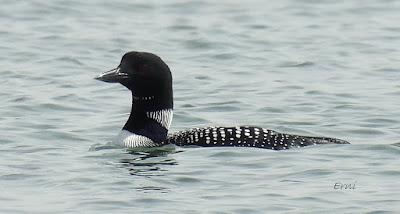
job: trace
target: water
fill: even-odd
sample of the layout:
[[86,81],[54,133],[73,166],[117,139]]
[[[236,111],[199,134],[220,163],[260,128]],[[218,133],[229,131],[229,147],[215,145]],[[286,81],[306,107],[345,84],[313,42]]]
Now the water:
[[[2,102],[0,110],[0,213],[322,213],[396,213],[400,208],[399,138],[400,134],[400,29],[398,25],[400,2],[387,0],[347,1],[314,1],[310,0],[258,1],[171,1],[160,3],[156,1],[21,1],[1,0],[0,17],[0,98]],[[123,149],[106,149],[105,145],[117,134],[127,118],[130,106],[130,93],[122,87],[93,80],[98,73],[115,67],[124,53],[131,50],[149,51],[159,55],[170,65],[174,79],[175,113],[172,131],[209,125],[256,125],[288,133],[336,137],[350,141],[353,145],[330,145],[276,152],[270,150],[234,148],[172,148],[133,154]]]

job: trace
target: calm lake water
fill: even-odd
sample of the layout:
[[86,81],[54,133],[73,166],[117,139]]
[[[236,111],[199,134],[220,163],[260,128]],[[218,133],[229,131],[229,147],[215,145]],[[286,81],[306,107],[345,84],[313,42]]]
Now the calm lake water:
[[[400,209],[400,26],[400,1],[391,0],[339,1],[317,0],[249,1],[162,1],[80,1],[0,0],[0,100],[0,213],[325,213],[397,213]],[[123,149],[108,149],[104,146],[116,136],[128,117],[131,101],[130,92],[117,84],[106,84],[92,79],[99,73],[115,67],[124,53],[133,50],[153,52],[162,57],[172,69],[174,80],[175,110],[172,131],[211,125],[254,125],[289,133],[335,137],[350,141],[353,145],[327,145],[278,152],[269,150],[245,148],[172,148],[139,153],[133,153]]]

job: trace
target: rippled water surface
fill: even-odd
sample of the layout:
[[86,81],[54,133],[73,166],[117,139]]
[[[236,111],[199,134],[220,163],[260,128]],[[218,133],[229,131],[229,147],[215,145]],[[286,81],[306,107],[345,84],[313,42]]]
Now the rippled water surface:
[[[161,1],[38,1],[0,0],[0,100],[0,213],[396,213],[400,208],[400,97],[400,2],[395,0],[337,1],[291,0],[275,1]],[[130,93],[122,87],[93,80],[94,75],[117,66],[123,53],[132,50],[148,51],[160,55],[170,66],[174,79],[175,112],[172,131],[209,125],[256,125],[288,133],[336,137],[350,141],[353,145],[327,145],[277,152],[268,150],[245,148],[167,148],[135,153],[120,149],[107,149],[106,145],[119,131],[127,118],[131,103]]]

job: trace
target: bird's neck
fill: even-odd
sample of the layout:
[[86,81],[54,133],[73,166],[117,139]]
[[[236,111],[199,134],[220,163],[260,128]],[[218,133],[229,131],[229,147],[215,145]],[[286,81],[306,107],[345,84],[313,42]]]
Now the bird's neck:
[[170,97],[162,96],[159,97],[155,96],[138,96],[132,93],[132,103],[131,112],[128,120],[124,126],[123,129],[133,133],[139,135],[146,137],[150,139],[156,143],[160,143],[166,140],[168,134],[168,130],[171,124],[173,115],[173,105],[172,100],[165,99]]

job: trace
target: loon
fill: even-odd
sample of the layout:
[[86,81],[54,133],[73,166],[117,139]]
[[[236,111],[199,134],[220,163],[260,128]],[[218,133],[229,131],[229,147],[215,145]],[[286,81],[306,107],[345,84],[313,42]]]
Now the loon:
[[139,52],[133,51],[124,54],[118,67],[99,75],[95,79],[111,83],[120,83],[131,91],[132,95],[132,105],[130,115],[122,130],[116,139],[116,143],[124,147],[135,148],[157,147],[169,144],[180,146],[220,147],[224,146],[235,147],[253,147],[277,150],[282,150],[292,148],[298,148],[311,145],[324,144],[350,144],[346,141],[334,138],[322,137],[311,137],[286,134],[259,127],[247,126],[225,127],[215,127],[195,128],[170,134],[168,133],[173,117],[173,99],[172,76],[169,67],[161,58],[154,54],[146,52]]

